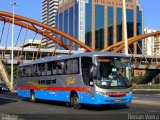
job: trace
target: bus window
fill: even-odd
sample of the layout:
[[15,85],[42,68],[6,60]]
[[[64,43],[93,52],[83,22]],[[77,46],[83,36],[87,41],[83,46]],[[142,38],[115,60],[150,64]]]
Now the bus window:
[[46,63],[42,63],[41,65],[42,75],[46,75]]
[[21,67],[20,66],[18,76],[21,77],[23,77],[23,68]]
[[46,75],[47,67],[47,63],[43,63],[41,64],[42,76]]
[[37,76],[41,76],[42,74],[42,68],[41,64],[38,64],[36,68]]
[[57,73],[57,69],[56,62],[52,62],[53,67],[52,72],[53,75],[56,75]]
[[33,77],[38,76],[42,74],[40,74],[39,65],[33,65],[32,69],[33,73],[32,71],[32,76],[35,76]]
[[94,81],[91,79],[90,78],[89,74],[91,73],[89,72],[90,70],[91,65],[92,67],[92,58],[90,57],[82,57],[81,59],[82,71],[83,81],[85,85],[90,85],[90,82]]
[[79,72],[79,59],[77,58],[75,59],[71,59],[67,60],[66,65],[66,69],[67,67],[66,72],[68,74],[78,74]]
[[58,74],[61,75],[63,74],[62,64],[61,61],[57,61]]
[[28,72],[27,74],[28,71],[28,67],[26,65],[23,69],[23,77],[27,77],[27,76]]
[[22,67],[21,70],[21,77],[24,77],[24,67]]
[[67,70],[66,60],[62,60],[64,61],[61,61],[61,64],[62,74],[65,75]]
[[26,76],[31,77],[31,72],[32,74],[31,70],[31,66],[28,66],[28,72],[27,70],[28,74],[28,75]]
[[33,65],[32,68],[32,72],[31,75],[32,73],[32,77],[37,76],[36,67],[36,65]]
[[45,64],[47,64],[46,68],[47,66],[47,70],[46,75],[51,75],[52,65],[52,64],[53,63],[49,62]]
[[23,69],[22,74],[24,78],[25,76],[25,67],[23,67]]
[[31,77],[31,66],[25,66],[23,69],[23,77]]

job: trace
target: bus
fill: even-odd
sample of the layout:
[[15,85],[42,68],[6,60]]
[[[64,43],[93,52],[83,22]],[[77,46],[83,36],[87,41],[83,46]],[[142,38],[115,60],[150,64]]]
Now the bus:
[[18,96],[29,98],[32,102],[36,102],[37,99],[59,101],[64,102],[76,108],[81,108],[81,104],[99,105],[114,104],[122,104],[131,103],[132,99],[132,89],[131,80],[133,75],[133,71],[132,66],[130,63],[130,59],[125,55],[120,53],[106,52],[87,52],[83,53],[71,55],[53,56],[39,59],[32,62],[27,63],[23,63],[19,65],[18,78],[17,90]]

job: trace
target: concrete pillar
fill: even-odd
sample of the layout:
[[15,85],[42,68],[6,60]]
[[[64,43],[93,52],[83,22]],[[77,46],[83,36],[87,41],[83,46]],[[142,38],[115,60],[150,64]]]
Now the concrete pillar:
[[93,48],[91,49],[95,49],[95,2],[96,1],[92,0],[92,42],[90,43],[92,43],[91,47]]
[[105,8],[104,17],[104,48],[107,48],[108,46],[108,6],[106,4]]

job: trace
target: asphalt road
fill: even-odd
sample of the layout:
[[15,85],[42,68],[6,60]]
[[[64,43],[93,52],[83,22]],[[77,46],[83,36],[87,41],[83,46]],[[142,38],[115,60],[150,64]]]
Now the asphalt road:
[[50,101],[38,101],[38,103],[31,103],[28,99],[24,99],[19,97],[14,93],[4,93],[0,94],[0,119],[4,120],[4,118],[11,117],[11,118],[20,119],[29,119],[33,120],[38,119],[51,119],[58,120],[63,118],[64,119],[77,119],[75,120],[82,119],[92,119],[92,120],[97,118],[106,119],[104,118],[116,119],[118,118],[119,120],[132,119],[132,116],[130,118],[130,115],[141,115],[141,114],[146,115],[146,114],[153,115],[151,114],[157,115],[159,115],[155,117],[158,119],[158,116],[160,120],[160,95],[134,95],[134,99],[132,103],[127,105],[118,105],[120,106],[114,105],[98,106],[92,106],[84,105],[82,109],[78,110],[74,109],[75,108],[65,106],[65,103],[62,103]]

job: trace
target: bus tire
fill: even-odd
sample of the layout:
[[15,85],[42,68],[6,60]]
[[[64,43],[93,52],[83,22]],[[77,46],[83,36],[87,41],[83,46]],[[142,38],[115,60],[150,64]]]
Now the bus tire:
[[31,91],[30,96],[30,101],[34,103],[36,103],[36,99],[34,91]]
[[81,105],[79,103],[79,99],[77,93],[75,93],[72,98],[73,101],[72,102],[73,107],[76,109],[81,109]]

